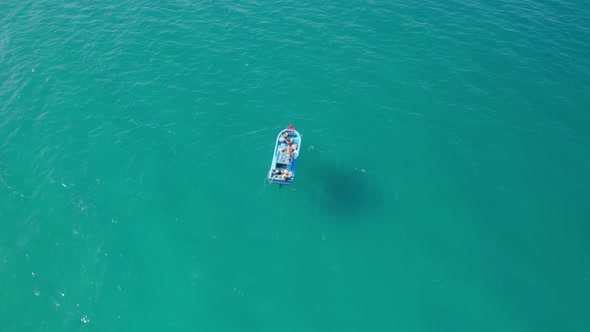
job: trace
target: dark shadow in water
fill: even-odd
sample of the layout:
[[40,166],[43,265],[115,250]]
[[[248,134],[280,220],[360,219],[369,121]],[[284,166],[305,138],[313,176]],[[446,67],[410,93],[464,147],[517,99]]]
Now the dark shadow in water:
[[343,222],[361,222],[361,216],[363,222],[370,221],[373,214],[383,206],[384,202],[383,194],[378,185],[377,178],[362,170],[348,165],[335,165],[325,164],[319,166],[311,173],[315,175],[312,180],[316,199],[321,209],[333,215],[340,217]]

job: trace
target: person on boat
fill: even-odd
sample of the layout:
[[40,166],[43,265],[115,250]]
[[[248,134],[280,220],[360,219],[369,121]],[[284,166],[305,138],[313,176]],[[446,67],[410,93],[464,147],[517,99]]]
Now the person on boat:
[[282,148],[279,150],[281,154],[279,158],[279,161],[284,162],[291,162],[291,157],[293,150],[290,146],[288,146],[283,148]]
[[289,133],[287,131],[283,131],[281,134],[281,137],[279,138],[279,142],[281,142],[281,143],[286,141],[288,136],[289,136]]
[[292,178],[293,174],[293,172],[291,171],[288,171],[284,172],[281,176],[282,179],[284,180],[288,180]]
[[272,172],[272,179],[283,179],[283,171],[278,169],[273,169]]
[[293,156],[293,159],[297,159],[298,154],[297,149],[298,151],[298,143],[297,145],[296,143],[291,145],[290,156]]
[[289,137],[289,138],[286,139],[285,142],[290,145],[291,144],[293,143],[293,139]]

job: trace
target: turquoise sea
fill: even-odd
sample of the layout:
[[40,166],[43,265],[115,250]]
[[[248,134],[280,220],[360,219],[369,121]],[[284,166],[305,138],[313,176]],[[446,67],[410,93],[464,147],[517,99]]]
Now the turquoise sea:
[[[0,5],[0,332],[57,331],[425,331],[590,331],[590,4],[580,0],[456,0],[244,1],[150,0],[4,0]],[[266,182],[276,135],[291,123],[304,135],[295,184],[281,189]]]

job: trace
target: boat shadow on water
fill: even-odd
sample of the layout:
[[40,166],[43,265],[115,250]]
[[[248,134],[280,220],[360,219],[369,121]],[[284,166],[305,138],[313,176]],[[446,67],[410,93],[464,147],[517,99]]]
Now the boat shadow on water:
[[310,173],[315,174],[313,179],[315,196],[316,201],[321,209],[347,222],[365,222],[373,219],[369,217],[382,207],[384,202],[383,198],[383,194],[376,183],[376,179],[366,172],[360,169],[352,167],[345,167],[333,165],[318,165],[319,167]]

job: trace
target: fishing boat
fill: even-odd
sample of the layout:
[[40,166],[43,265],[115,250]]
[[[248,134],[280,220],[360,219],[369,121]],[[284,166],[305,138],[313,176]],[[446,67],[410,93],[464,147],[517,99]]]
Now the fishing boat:
[[301,136],[291,123],[291,125],[279,133],[276,140],[275,145],[271,168],[268,174],[269,183],[278,184],[280,188],[283,185],[291,185],[295,177],[295,173],[302,139]]

